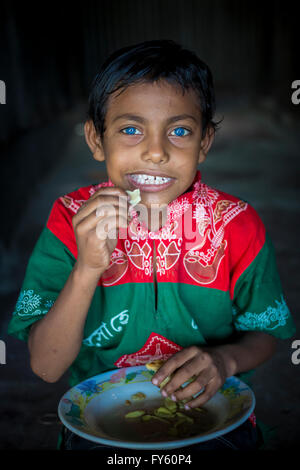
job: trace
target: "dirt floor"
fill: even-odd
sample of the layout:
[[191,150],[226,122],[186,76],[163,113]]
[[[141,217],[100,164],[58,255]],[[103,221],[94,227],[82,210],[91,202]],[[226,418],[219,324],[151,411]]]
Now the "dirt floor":
[[[203,179],[207,184],[243,198],[253,205],[262,218],[272,239],[276,250],[278,265],[286,298],[296,323],[297,333],[293,338],[280,342],[276,355],[268,362],[258,368],[252,380],[257,403],[256,410],[257,417],[277,432],[265,448],[281,450],[295,448],[300,442],[299,432],[300,412],[300,365],[292,363],[292,342],[296,339],[300,340],[300,308],[298,302],[300,288],[299,262],[300,172],[299,156],[300,152],[300,138],[299,125],[287,114],[283,115],[270,105],[254,104],[241,100],[223,100],[220,107],[224,119],[208,158],[201,168]],[[106,180],[105,166],[93,160],[82,134],[83,109],[80,107],[59,119],[57,126],[64,126],[71,135],[68,143],[57,157],[58,164],[39,184],[30,202],[21,215],[19,227],[9,252],[3,252],[1,272],[1,305],[0,338],[6,345],[6,364],[0,365],[0,449],[55,449],[60,425],[56,412],[60,397],[69,388],[66,375],[56,384],[44,383],[31,372],[26,344],[6,334],[6,329],[19,293],[29,255],[47,217],[53,201],[58,197],[83,185]],[[32,139],[36,138],[32,131]]]

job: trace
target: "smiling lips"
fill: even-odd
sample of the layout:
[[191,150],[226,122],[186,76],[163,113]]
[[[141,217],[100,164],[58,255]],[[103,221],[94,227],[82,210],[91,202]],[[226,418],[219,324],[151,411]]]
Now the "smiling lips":
[[160,191],[168,187],[173,184],[174,178],[167,177],[163,176],[138,173],[140,174],[131,174],[127,175],[128,179],[135,187],[147,192],[153,192]]

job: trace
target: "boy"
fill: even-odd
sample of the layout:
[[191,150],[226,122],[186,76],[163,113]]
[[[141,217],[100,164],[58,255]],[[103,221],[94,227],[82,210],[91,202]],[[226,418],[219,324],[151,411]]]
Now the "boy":
[[[9,328],[9,332],[28,340],[32,370],[47,382],[56,382],[68,368],[71,372],[71,385],[109,369],[143,364],[158,359],[167,360],[153,378],[153,384],[158,385],[168,376],[176,372],[161,392],[178,401],[196,394],[203,389],[203,393],[186,404],[189,408],[201,406],[216,393],[228,377],[251,370],[271,357],[276,348],[276,338],[287,338],[293,334],[294,328],[290,313],[283,297],[271,245],[260,218],[249,204],[205,185],[197,168],[205,159],[213,141],[216,125],[213,120],[215,108],[212,76],[207,66],[191,52],[170,41],[151,41],[117,51],[105,62],[92,87],[89,104],[89,117],[85,125],[85,136],[94,158],[99,161],[105,161],[109,178],[107,183],[82,188],[57,200],[30,260],[21,293]],[[139,188],[141,201],[135,210],[128,210],[127,192]],[[231,447],[245,448],[255,446],[255,438],[249,435],[230,443]],[[183,390],[177,389],[193,375],[197,378]]]

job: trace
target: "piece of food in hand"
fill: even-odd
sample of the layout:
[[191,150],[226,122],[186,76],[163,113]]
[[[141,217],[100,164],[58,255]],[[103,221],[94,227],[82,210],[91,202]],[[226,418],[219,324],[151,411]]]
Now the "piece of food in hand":
[[[165,362],[164,360],[159,359],[145,364],[147,369],[151,371],[157,372],[160,368]],[[174,374],[173,372],[171,375],[167,377],[160,383],[159,387],[162,388],[169,382]]]
[[127,190],[126,192],[130,197],[130,204],[133,206],[138,204],[141,200],[140,194],[140,190],[138,189],[131,191]]
[[[160,360],[155,360],[151,362],[145,364],[146,368],[151,371],[157,372],[160,368],[166,361],[159,359]],[[168,376],[159,384],[159,388],[162,389],[171,379],[174,376],[175,372],[172,373],[172,374]],[[193,397],[191,397],[181,400],[181,401],[183,405],[191,399]],[[187,380],[187,384],[192,382],[195,378],[195,376]],[[181,386],[180,388],[185,388]]]
[[160,359],[149,362],[145,364],[145,365],[147,369],[152,371],[157,372],[159,368],[163,365],[165,361]]

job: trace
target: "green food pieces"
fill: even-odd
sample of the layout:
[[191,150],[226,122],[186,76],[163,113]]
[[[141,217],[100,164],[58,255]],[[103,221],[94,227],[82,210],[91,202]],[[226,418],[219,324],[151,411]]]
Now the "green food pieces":
[[142,416],[142,421],[146,422],[147,421],[151,420],[153,417],[152,415],[146,414]]
[[[193,416],[186,414],[184,407],[184,401],[175,402],[168,397],[166,397],[163,401],[162,405],[150,411],[148,410],[137,410],[130,412],[125,415],[125,418],[140,418],[142,423],[145,423],[145,427],[149,423],[157,421],[165,425],[159,433],[164,433],[171,438],[186,438],[195,433],[195,428],[194,426],[197,422],[197,416],[194,412],[207,413],[207,410],[199,407],[193,409]],[[131,396],[131,400],[140,400],[146,397],[141,391]],[[151,435],[153,438],[153,431]]]
[[197,407],[193,409],[202,413],[207,413],[207,410],[203,408]]
[[160,407],[155,410],[154,411],[154,415],[160,417],[172,417],[173,415],[173,414],[170,410],[165,407]]
[[177,409],[177,405],[176,402],[175,402],[168,397],[166,397],[164,401],[164,404],[167,409],[173,413],[175,413]]
[[191,424],[195,423],[194,422],[194,419],[192,417],[188,416],[187,415],[180,412],[176,412],[176,416],[180,417],[182,420],[186,421]]
[[159,421],[163,423],[167,423],[167,424],[169,423],[167,419],[159,417],[155,415],[146,415],[142,416],[142,421],[146,422],[147,421],[154,420]]
[[131,412],[130,412],[125,415],[125,418],[137,418],[144,415],[145,413],[145,411],[141,410],[136,410]]

